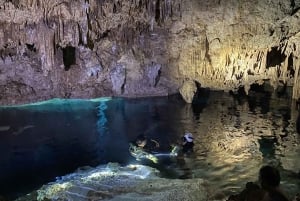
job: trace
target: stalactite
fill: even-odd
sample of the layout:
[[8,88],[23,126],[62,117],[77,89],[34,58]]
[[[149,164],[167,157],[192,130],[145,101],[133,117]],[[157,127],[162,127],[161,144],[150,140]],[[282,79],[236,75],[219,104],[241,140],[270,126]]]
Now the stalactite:
[[285,60],[283,66],[281,68],[281,77],[285,84],[287,81],[288,76],[287,78],[288,75],[288,59],[290,55],[288,55]]
[[260,56],[261,54],[260,58],[261,58],[259,61],[258,70],[258,74],[264,74],[265,70],[266,70],[267,62],[267,57],[268,49],[264,49],[266,50],[259,51]]
[[171,6],[171,0],[165,0],[165,14],[168,18],[170,16]]
[[296,66],[295,71],[294,83],[293,88],[293,98],[295,99],[299,99],[300,97],[300,81],[299,83],[300,77],[300,62],[299,62],[300,60],[298,59],[295,66]]

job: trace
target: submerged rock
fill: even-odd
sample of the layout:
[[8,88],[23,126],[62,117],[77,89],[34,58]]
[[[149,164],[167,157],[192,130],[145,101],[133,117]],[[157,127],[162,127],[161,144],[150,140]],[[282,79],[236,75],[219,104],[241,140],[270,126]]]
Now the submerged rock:
[[26,196],[17,199],[17,201],[35,200],[39,201],[58,200],[87,201],[92,200],[111,200],[134,201],[132,200],[147,201],[151,200],[160,201],[195,201],[208,200],[208,191],[203,180],[201,179],[189,179],[185,180],[173,179],[166,179],[158,177],[158,172],[152,168],[140,165],[131,165],[124,167],[122,167],[117,164],[110,163],[109,165],[84,170],[80,170],[75,173],[70,174],[58,179],[57,181],[43,186],[38,190]]

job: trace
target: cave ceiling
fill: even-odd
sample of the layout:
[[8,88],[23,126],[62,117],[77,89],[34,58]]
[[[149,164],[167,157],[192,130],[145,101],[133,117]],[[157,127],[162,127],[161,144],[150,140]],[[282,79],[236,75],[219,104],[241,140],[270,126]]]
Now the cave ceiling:
[[270,84],[274,89],[282,85],[292,87],[292,95],[294,99],[300,98],[299,68],[300,64],[300,0],[238,0],[210,0],[79,0],[75,1],[67,0],[0,0],[0,104],[18,104],[53,98],[91,98],[105,96],[139,97],[144,96],[164,96],[180,92],[182,96],[187,102],[191,101],[199,86],[218,90],[235,91],[242,87],[247,94],[252,84]]

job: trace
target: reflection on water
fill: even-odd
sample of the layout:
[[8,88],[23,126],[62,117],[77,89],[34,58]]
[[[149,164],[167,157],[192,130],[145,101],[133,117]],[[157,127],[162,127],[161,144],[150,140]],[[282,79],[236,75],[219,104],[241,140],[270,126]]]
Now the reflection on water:
[[152,98],[130,99],[102,99],[91,101],[76,100],[68,101],[58,100],[47,102],[43,104],[20,107],[6,107],[0,108],[0,183],[0,194],[13,197],[26,193],[42,184],[53,180],[57,177],[73,171],[80,166],[104,164],[110,162],[118,162],[122,164],[136,162],[130,155],[128,151],[128,142],[134,139],[139,133],[144,133],[149,137],[157,140],[161,143],[160,152],[167,153],[170,149],[170,145],[178,142],[183,133],[187,130],[193,133],[195,140],[195,153],[188,157],[169,160],[161,159],[162,163],[157,168],[164,172],[163,176],[174,178],[204,178],[218,192],[228,194],[240,191],[247,181],[256,181],[259,168],[264,164],[270,163],[279,167],[282,174],[283,185],[288,192],[294,194],[300,187],[298,174],[300,165],[299,135],[296,130],[299,123],[298,113],[294,108],[290,100],[281,98],[273,98],[270,94],[264,93],[250,94],[246,97],[235,97],[223,92],[214,92],[203,90],[193,104],[185,104],[179,96]]

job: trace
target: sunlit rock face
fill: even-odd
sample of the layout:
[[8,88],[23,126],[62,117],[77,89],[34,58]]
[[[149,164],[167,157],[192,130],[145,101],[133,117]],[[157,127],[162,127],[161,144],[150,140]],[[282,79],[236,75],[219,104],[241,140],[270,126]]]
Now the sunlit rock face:
[[[185,82],[194,82],[199,86],[225,90],[236,90],[240,87],[244,87],[247,93],[251,84],[268,82],[276,89],[280,84],[293,86],[293,98],[300,98],[299,72],[300,0],[287,1],[251,0],[240,1],[168,0],[138,0],[130,1],[120,0],[108,1],[86,0],[72,1],[22,0],[14,1],[0,0],[0,100],[0,104],[13,104],[57,97],[69,98],[81,98],[105,96],[160,96],[178,92]],[[192,97],[193,90],[179,92]]]

